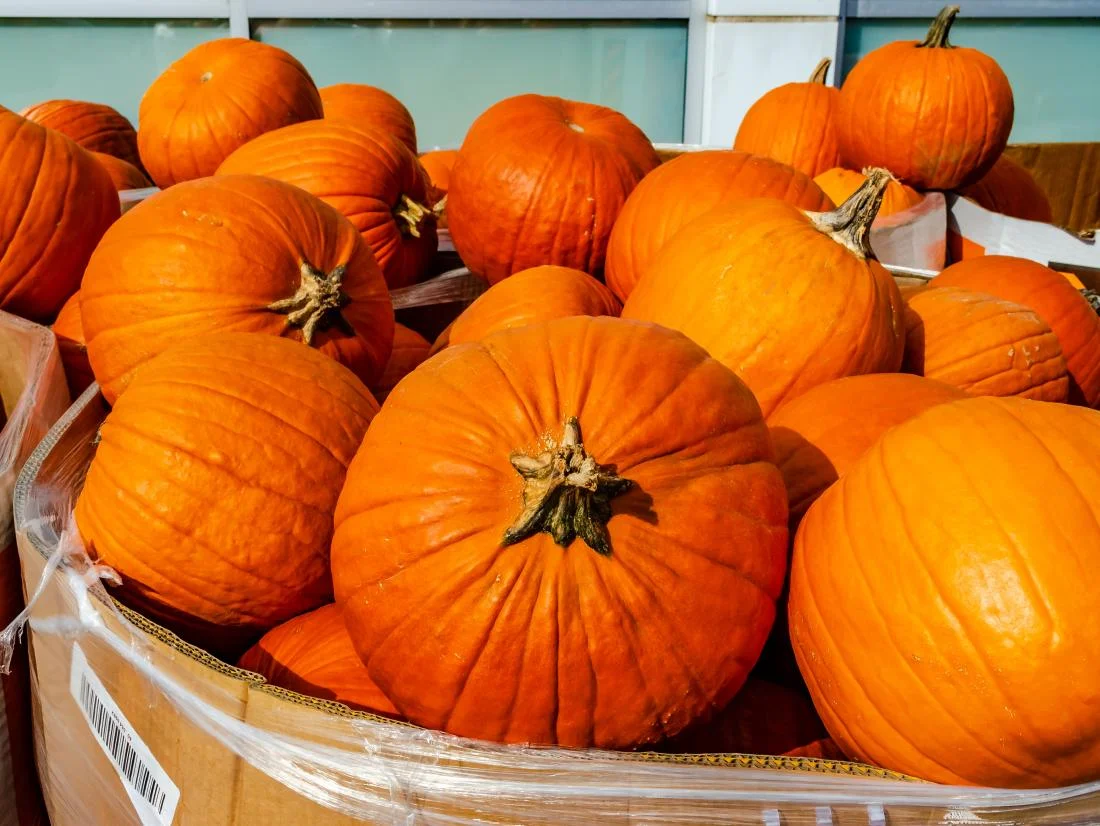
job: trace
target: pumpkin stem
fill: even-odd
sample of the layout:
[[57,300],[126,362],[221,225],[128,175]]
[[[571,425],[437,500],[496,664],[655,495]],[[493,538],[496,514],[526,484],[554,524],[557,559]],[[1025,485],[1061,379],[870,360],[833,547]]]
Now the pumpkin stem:
[[1095,290],[1086,288],[1081,290],[1081,294],[1089,303],[1097,314],[1100,315],[1100,293]]
[[870,245],[870,230],[879,210],[886,188],[890,181],[896,180],[888,170],[880,168],[865,169],[866,180],[846,201],[831,212],[820,213],[806,212],[814,226],[862,258],[875,258]]
[[346,266],[340,265],[327,275],[303,260],[301,264],[301,283],[295,295],[268,305],[267,309],[287,316],[287,324],[302,329],[303,342],[310,346],[316,329],[324,329],[335,324],[349,334],[354,332],[339,310],[350,303],[350,299],[341,289]]
[[449,194],[445,194],[440,200],[436,202],[432,208],[432,212],[438,220],[445,212]]
[[809,78],[809,83],[814,84],[825,85],[828,72],[831,65],[831,59],[827,57],[821,60]]
[[584,451],[578,419],[571,416],[565,423],[560,444],[547,437],[546,450],[536,457],[517,452],[510,456],[511,464],[525,480],[522,511],[512,526],[505,532],[502,544],[508,547],[540,532],[549,533],[560,547],[567,548],[577,536],[599,554],[608,557],[612,550],[606,525],[611,516],[610,500],[628,490],[634,484],[629,480],[618,477],[612,467],[600,465]]
[[423,221],[430,216],[434,216],[433,210],[415,201],[403,193],[397,206],[394,210],[395,217],[398,221],[401,232],[416,238],[420,238],[420,227]]
[[939,13],[932,23],[924,40],[919,44],[917,48],[954,48],[948,42],[949,33],[955,18],[960,12],[960,6],[946,6]]

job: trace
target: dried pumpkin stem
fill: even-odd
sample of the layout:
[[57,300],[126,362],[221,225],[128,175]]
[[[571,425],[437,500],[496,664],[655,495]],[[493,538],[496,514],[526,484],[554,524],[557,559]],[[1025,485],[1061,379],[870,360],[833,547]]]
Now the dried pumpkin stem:
[[960,12],[960,6],[946,6],[939,13],[932,23],[924,40],[919,44],[917,48],[953,48],[948,41],[950,30],[955,18]]
[[403,193],[397,206],[394,210],[394,214],[399,223],[399,227],[402,233],[410,235],[415,238],[420,238],[420,227],[424,220],[430,216],[434,216],[433,210],[415,201]]
[[1100,315],[1100,293],[1092,289],[1082,289],[1081,292],[1083,296],[1089,303],[1097,314]]
[[438,219],[444,215],[449,195],[445,194],[438,202],[436,202],[432,208],[432,212],[437,219]]
[[329,275],[322,272],[303,260],[300,267],[301,277],[300,285],[294,296],[269,304],[267,310],[287,315],[287,325],[302,329],[303,340],[307,345],[311,344],[315,331],[335,325],[349,333],[353,332],[340,312],[351,300],[341,289],[346,266],[340,264]]
[[832,62],[830,58],[826,57],[821,60],[809,78],[809,82],[813,84],[825,85],[828,72]]
[[624,493],[632,486],[632,482],[616,475],[613,468],[599,465],[584,449],[577,417],[569,417],[564,426],[564,434],[559,444],[548,438],[545,451],[535,457],[516,452],[510,458],[512,465],[525,480],[522,511],[513,525],[505,532],[502,545],[509,546],[541,532],[549,533],[560,547],[567,548],[577,536],[600,555],[609,556],[612,550],[606,525],[611,516],[610,500]]
[[888,170],[880,168],[865,169],[866,180],[846,201],[831,212],[821,213],[806,213],[815,227],[862,258],[874,258],[870,243],[871,227],[877,215],[887,186],[894,178]]

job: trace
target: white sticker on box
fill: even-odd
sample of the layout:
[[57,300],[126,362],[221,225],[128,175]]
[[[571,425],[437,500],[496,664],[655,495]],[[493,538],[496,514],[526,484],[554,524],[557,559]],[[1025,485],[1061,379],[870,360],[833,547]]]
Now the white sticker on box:
[[97,741],[117,772],[143,826],[171,826],[180,796],[179,790],[162,768],[128,721],[89,665],[86,657],[79,645],[74,642],[70,678],[70,692],[77,702]]

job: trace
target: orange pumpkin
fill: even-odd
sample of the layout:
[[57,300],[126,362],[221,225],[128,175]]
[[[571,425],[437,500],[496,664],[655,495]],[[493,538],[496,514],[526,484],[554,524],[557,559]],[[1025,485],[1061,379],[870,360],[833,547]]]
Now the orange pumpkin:
[[110,155],[97,152],[92,152],[95,158],[109,174],[116,190],[121,191],[152,187],[151,183],[141,170],[130,163]]
[[261,134],[294,123],[323,117],[320,95],[306,69],[286,51],[267,44],[243,38],[222,38],[198,45],[166,69],[146,91],[139,108],[138,142],[141,158],[151,178],[162,188],[184,181],[212,175],[224,159],[236,149]]
[[434,353],[448,346],[482,339],[493,332],[543,321],[573,316],[618,316],[622,306],[605,286],[587,273],[559,266],[540,266],[519,273],[493,286],[474,301],[440,336],[433,347]]
[[830,738],[824,738],[787,752],[782,756],[793,758],[799,758],[829,761],[846,761],[847,758],[836,743]]
[[1046,401],[1065,402],[1069,393],[1069,377],[1062,349],[1050,327],[1029,307],[989,295],[951,286],[940,286],[910,297],[906,311],[906,333],[905,370],[958,387],[973,395],[1018,396]]
[[1014,108],[1012,91],[1006,76],[994,59],[974,49],[949,45],[948,33],[959,8],[951,5],[940,12],[924,40],[891,42],[869,53],[854,66],[841,88],[836,124],[841,157],[846,167],[860,169],[869,166],[886,167],[905,183],[922,190],[950,190],[976,182],[989,171],[1006,146],[1013,121]]
[[393,136],[378,130],[368,130],[320,119],[274,130],[244,145],[227,158],[218,169],[217,175],[254,174],[285,181],[313,194],[348,218],[371,248],[391,290],[412,284],[421,277],[438,248],[435,219],[428,202],[427,183],[414,155]]
[[1100,413],[1083,408],[1014,399],[979,398],[939,405],[886,433],[807,513],[796,536],[791,580],[790,623],[794,648],[816,706],[836,744],[854,759],[935,782],[1000,787],[1058,787],[1095,780],[1100,774],[1100,685],[1094,677],[1100,646],[1095,623],[1095,595],[1100,588],[1100,502],[1094,494],[1100,474]]
[[189,182],[158,193],[126,213],[108,230],[88,265],[82,285],[81,305],[90,361],[106,398],[113,403],[138,366],[183,338],[204,337],[219,331],[262,332],[302,341],[343,362],[369,385],[380,377],[389,357],[393,338],[393,308],[381,273],[370,251],[350,222],[330,207],[299,188],[272,179],[250,176],[225,176]]
[[370,387],[375,397],[381,403],[403,378],[428,358],[432,344],[415,331],[400,324],[395,324],[392,353],[381,378]]
[[415,155],[418,151],[415,124],[409,111],[396,97],[379,88],[362,84],[343,83],[320,88],[320,95],[326,120],[340,122],[365,128],[379,129],[390,134],[401,142]]
[[822,384],[779,407],[767,420],[776,450],[777,464],[783,474],[787,490],[792,528],[796,526],[809,506],[889,429],[935,405],[966,398],[966,394],[956,387],[919,376],[890,373],[843,378]]
[[58,132],[43,127],[0,107],[0,179],[3,183],[3,205],[0,214],[0,309],[39,322],[49,322],[78,288],[88,259],[104,232],[120,214],[119,199],[107,171],[89,153]]
[[438,150],[422,154],[419,158],[422,167],[429,177],[431,186],[441,195],[445,195],[449,190],[450,177],[458,154],[458,150]]
[[59,352],[71,397],[75,399],[95,380],[88,358],[80,310],[80,293],[76,292],[64,305],[52,326],[52,331],[57,339]]
[[596,274],[602,270],[609,236],[625,200],[643,177],[660,162],[644,133],[622,115],[604,107],[530,94],[507,99],[492,106],[472,124],[452,170],[447,208],[449,226],[456,250],[469,268],[493,284],[514,273],[543,264],[562,265]]
[[870,229],[889,176],[884,170],[874,170],[865,184],[835,212],[809,214],[784,201],[751,198],[705,214],[677,234],[659,253],[624,305],[623,317],[648,321],[682,331],[747,382],[767,416],[782,402],[831,379],[866,373],[897,371],[903,356],[902,299],[892,278],[874,257],[869,244]]
[[357,650],[372,678],[405,717],[421,725],[488,740],[629,748],[675,734],[705,711],[725,705],[742,685],[771,627],[786,559],[786,497],[759,408],[744,384],[685,337],[666,329],[609,318],[573,317],[501,332],[438,354],[407,377],[375,419],[348,475],[337,510],[332,559],[335,593]]
[[269,684],[312,697],[339,702],[355,709],[390,717],[398,716],[395,708],[372,681],[355,651],[345,626],[341,610],[333,603],[290,620],[272,629],[240,658],[237,667],[263,675]]
[[1006,155],[1001,155],[987,173],[976,182],[962,189],[961,194],[988,210],[1021,219],[1049,223],[1053,221],[1052,207],[1046,194],[1039,186],[1029,171]]
[[838,88],[825,84],[831,62],[827,57],[819,63],[808,82],[784,84],[766,93],[749,108],[740,125],[733,145],[734,149],[770,158],[788,165],[808,176],[813,177],[839,164],[839,153],[834,123],[839,93]]
[[307,348],[274,336],[226,332],[184,342],[144,365],[101,426],[97,450],[75,509],[77,526],[93,557],[117,571],[123,581],[118,591],[124,602],[214,653],[236,652],[275,625],[332,600],[328,558],[334,508],[348,465],[378,407],[366,388],[344,367]]
[[19,113],[24,117],[47,128],[60,132],[85,149],[117,158],[136,167],[141,165],[138,149],[136,132],[128,119],[109,105],[62,99],[47,101],[27,107]]
[[1036,262],[1011,256],[984,256],[951,265],[932,281],[936,286],[953,286],[987,293],[1032,308],[1053,331],[1061,346],[1071,378],[1070,401],[1094,407],[1100,406],[1100,318],[1087,300],[1060,274]]
[[607,254],[606,283],[620,299],[625,301],[662,247],[679,231],[715,208],[742,199],[756,197],[781,198],[803,209],[825,211],[835,205],[809,177],[775,161],[728,149],[686,153],[664,164],[645,178],[628,199],[611,235]]
[[[849,198],[866,180],[866,176],[858,172],[837,167],[815,176],[814,181],[835,203],[841,203]],[[882,218],[908,210],[922,202],[923,196],[912,188],[895,180],[890,180],[887,185],[877,217]]]

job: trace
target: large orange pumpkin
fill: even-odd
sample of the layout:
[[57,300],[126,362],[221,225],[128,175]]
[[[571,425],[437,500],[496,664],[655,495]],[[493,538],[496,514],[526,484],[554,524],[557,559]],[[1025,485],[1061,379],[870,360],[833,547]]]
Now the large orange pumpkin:
[[87,150],[112,156],[137,167],[141,165],[137,142],[137,134],[129,120],[119,112],[107,105],[73,100],[60,99],[46,101],[26,108],[19,113],[33,122],[62,133]]
[[826,58],[819,63],[808,82],[784,84],[766,93],[751,106],[742,120],[733,144],[734,149],[774,159],[812,177],[839,165],[839,153],[834,123],[839,93],[836,87],[827,85],[826,80],[831,61]]
[[378,402],[383,401],[400,381],[428,357],[431,349],[431,343],[417,332],[401,324],[395,324],[393,345],[391,355],[382,376],[370,387]]
[[1046,193],[1041,189],[1029,171],[1006,155],[1001,155],[987,173],[976,182],[962,189],[961,194],[989,210],[1019,219],[1051,223],[1053,219],[1052,208]]
[[52,331],[57,339],[59,352],[71,397],[75,399],[89,386],[95,381],[88,357],[79,304],[80,295],[78,291],[63,306],[52,326]]
[[290,126],[267,133],[244,145],[227,158],[218,169],[217,175],[248,174],[260,175],[293,184],[321,199],[351,220],[373,252],[391,289],[410,285],[422,276],[437,248],[435,218],[428,203],[427,183],[415,156],[394,136],[379,130],[369,130],[320,119]]
[[786,497],[759,408],[744,384],[685,337],[659,327],[608,318],[574,317],[496,333],[479,342],[449,348],[414,370],[391,394],[354,460],[337,510],[332,562],[335,590],[355,646],[374,680],[406,718],[425,726],[488,740],[627,748],[673,735],[702,714],[723,707],[742,685],[768,634],[786,566]]
[[901,365],[904,343],[902,300],[893,279],[874,257],[869,244],[870,230],[889,176],[884,170],[873,170],[866,184],[835,212],[809,214],[782,200],[748,199],[698,217],[663,248],[624,305],[623,317],[645,320],[682,331],[743,378],[755,394],[766,416],[782,402],[826,381],[849,375],[896,371]]
[[320,88],[320,95],[326,120],[346,123],[364,128],[376,128],[387,132],[400,141],[415,155],[418,151],[415,124],[409,111],[397,98],[382,89],[362,84],[343,83]]
[[108,173],[117,191],[147,188],[153,185],[140,169],[128,162],[107,154],[96,152],[91,153]]
[[334,509],[348,466],[378,406],[366,388],[345,367],[307,348],[275,336],[224,332],[184,342],[142,366],[101,427],[97,449],[75,509],[76,523],[93,556],[121,575],[120,597],[128,604],[215,653],[234,652],[279,623],[332,600],[328,556]]
[[1060,274],[1036,262],[1011,256],[984,256],[951,265],[932,281],[933,285],[952,286],[984,292],[1031,308],[1048,324],[1058,338],[1071,376],[1070,400],[1094,407],[1100,406],[1100,318],[1087,299]]
[[240,658],[238,667],[263,675],[269,684],[310,696],[339,702],[359,710],[392,717],[397,717],[396,709],[372,681],[365,667],[358,657],[346,628],[340,608],[333,603],[290,620],[272,629]]
[[686,153],[664,164],[645,178],[628,199],[611,235],[607,253],[606,283],[620,299],[625,301],[665,243],[681,229],[717,207],[747,198],[759,197],[780,198],[806,210],[829,210],[835,205],[809,177],[775,161],[728,149]]
[[166,69],[146,91],[139,108],[138,142],[142,161],[151,178],[162,188],[184,181],[212,175],[223,160],[237,148],[261,134],[291,124],[323,117],[321,98],[308,72],[294,57],[277,47],[244,38],[222,38],[198,45]]
[[[866,176],[856,171],[835,167],[815,176],[814,181],[835,203],[841,203],[849,198],[866,180]],[[922,194],[897,180],[890,180],[887,185],[878,214],[880,218],[903,212],[921,203],[923,198]]]
[[841,87],[836,126],[843,165],[856,169],[872,166],[886,167],[904,182],[919,189],[949,190],[973,183],[987,173],[1006,146],[1013,121],[1014,107],[1011,87],[1003,71],[992,58],[974,49],[949,45],[948,33],[959,8],[951,5],[940,12],[924,40],[891,42],[869,53],[855,65]]
[[342,361],[368,384],[380,377],[393,347],[393,311],[384,280],[371,252],[350,222],[330,207],[299,188],[272,179],[250,176],[225,176],[189,182],[157,194],[130,210],[107,232],[88,265],[81,291],[81,305],[90,361],[106,398],[112,403],[125,386],[135,368],[182,338],[206,336],[219,331],[263,332],[305,342]]
[[1100,589],[1100,501],[1095,494],[1100,475],[1100,412],[1018,399],[980,398],[939,405],[888,432],[807,513],[796,536],[791,580],[790,621],[793,643],[817,709],[836,743],[852,758],[936,782],[1001,787],[1062,786],[1100,778],[1100,685],[1095,678],[1095,663],[1100,660],[1100,636],[1096,632],[1095,595]]
[[42,127],[0,106],[0,180],[4,192],[0,218],[0,309],[38,322],[50,322],[79,285],[91,253],[107,228],[120,216],[119,199],[107,171],[89,153],[58,132]]
[[660,162],[645,134],[618,112],[599,106],[530,94],[507,99],[492,106],[475,121],[464,140],[452,172],[447,207],[449,227],[457,251],[469,269],[495,283],[516,272],[543,264],[562,265],[598,274],[603,268],[609,235],[627,197],[642,178]]

